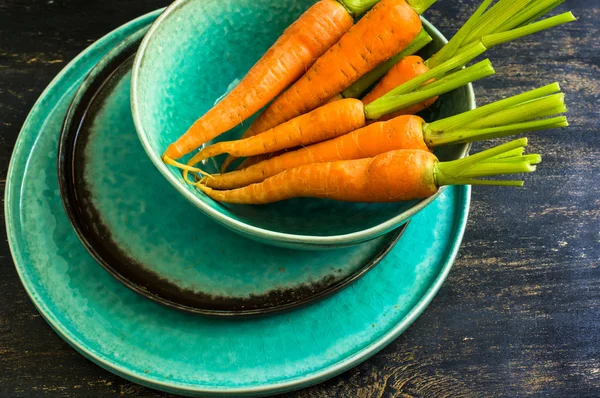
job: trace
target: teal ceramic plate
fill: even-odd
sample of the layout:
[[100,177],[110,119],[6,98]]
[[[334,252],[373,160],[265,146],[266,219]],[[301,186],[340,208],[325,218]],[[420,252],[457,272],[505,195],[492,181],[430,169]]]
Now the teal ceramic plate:
[[68,221],[60,199],[56,170],[56,150],[61,123],[76,89],[93,66],[116,45],[156,17],[155,13],[127,24],[94,44],[66,67],[41,96],[26,121],[15,148],[8,175],[5,202],[7,233],[16,268],[27,292],[40,312],[57,333],[82,354],[104,368],[135,382],[160,390],[189,395],[266,395],[305,387],[334,376],[358,364],[377,352],[401,334],[423,311],[445,280],[459,247],[467,220],[470,191],[468,187],[449,188],[434,202],[412,220],[403,237],[383,261],[351,286],[317,303],[289,312],[264,317],[239,319],[206,317],[174,310],[142,297],[121,284],[94,261],[79,240]]
[[59,141],[58,180],[66,212],[79,238],[96,260],[118,279],[137,292],[160,303],[179,309],[207,315],[232,316],[264,314],[293,308],[322,298],[350,284],[376,265],[391,249],[403,232],[401,228],[383,237],[348,248],[317,253],[270,247],[249,240],[222,227],[203,214],[171,188],[147,157],[137,137],[131,113],[130,100],[131,69],[134,55],[147,29],[143,28],[125,40],[98,63],[82,83],[69,107]]

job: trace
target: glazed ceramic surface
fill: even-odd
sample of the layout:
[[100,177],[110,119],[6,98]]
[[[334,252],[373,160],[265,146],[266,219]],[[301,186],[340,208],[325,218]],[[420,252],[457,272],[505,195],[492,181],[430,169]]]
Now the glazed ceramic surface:
[[132,59],[147,28],[143,29],[128,38],[99,62],[81,85],[67,113],[59,144],[58,178],[67,213],[78,235],[93,256],[113,275],[139,293],[158,302],[183,310],[211,315],[233,316],[263,314],[292,308],[326,296],[351,283],[378,263],[389,251],[402,233],[401,228],[380,238],[344,249],[315,253],[266,246],[247,239],[220,226],[200,212],[173,190],[152,165],[142,148],[133,125],[130,105],[130,89]]
[[[152,162],[175,188],[207,215],[247,237],[266,243],[304,248],[326,247],[331,248],[363,242],[386,233],[404,223],[434,200],[437,195],[425,200],[388,204],[345,203],[336,201],[301,198],[263,206],[243,206],[218,203],[186,184],[178,170],[165,165],[160,158],[167,146],[185,132],[190,125],[236,85],[248,70],[291,23],[315,1],[309,0],[229,0],[225,1],[179,0],[169,7],[153,26],[141,46],[134,66],[132,92],[132,105],[135,123],[141,141]],[[437,119],[472,109],[474,101],[471,85],[442,96],[430,112],[423,116],[428,120]],[[426,57],[445,43],[444,37],[432,26],[424,20],[425,26],[435,40],[422,54]],[[467,145],[449,147],[437,153],[443,161],[465,156]],[[222,140],[238,137],[253,119],[218,138]],[[223,157],[218,157],[217,162],[209,161],[203,166],[208,172],[215,172]]]
[[190,395],[210,394],[264,395],[304,387],[336,375],[363,361],[397,337],[425,308],[446,278],[458,249],[466,223],[470,191],[468,187],[448,189],[430,206],[413,218],[401,240],[383,261],[351,287],[315,304],[285,314],[242,320],[209,318],[173,310],[143,298],[121,284],[94,261],[80,242],[68,221],[60,199],[56,170],[56,150],[61,123],[78,85],[93,66],[123,39],[154,18],[156,14],[135,21],[103,38],[66,67],[39,99],[27,120],[17,142],[8,175],[5,203],[7,233],[17,271],[30,297],[44,317],[59,334],[81,353],[106,369],[136,382],[161,390]]

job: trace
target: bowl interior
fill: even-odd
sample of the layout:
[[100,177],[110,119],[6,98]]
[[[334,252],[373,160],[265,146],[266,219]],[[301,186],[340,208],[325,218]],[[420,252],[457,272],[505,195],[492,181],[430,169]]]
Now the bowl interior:
[[[201,1],[182,1],[154,28],[139,57],[133,90],[134,110],[138,132],[152,160],[162,172],[175,181],[178,189],[193,193],[192,201],[224,223],[242,224],[286,234],[320,236],[336,236],[354,233],[375,227],[405,212],[418,209],[425,201],[416,201],[387,204],[346,203],[334,201],[301,198],[263,206],[242,206],[217,203],[185,184],[179,171],[162,163],[159,158],[168,145],[184,133],[192,123],[209,109],[238,82],[290,24],[315,1],[311,0],[205,0]],[[473,101],[469,88],[465,87],[442,96],[433,107],[422,115],[428,122],[471,109]],[[425,27],[435,40],[420,54],[426,57],[445,44],[445,39],[425,20]],[[435,153],[443,160],[460,158],[466,151],[465,144],[445,148]],[[254,117],[242,125],[219,137],[218,141],[238,138],[252,122]],[[217,166],[225,157],[221,156],[204,164],[204,170],[217,173]]]

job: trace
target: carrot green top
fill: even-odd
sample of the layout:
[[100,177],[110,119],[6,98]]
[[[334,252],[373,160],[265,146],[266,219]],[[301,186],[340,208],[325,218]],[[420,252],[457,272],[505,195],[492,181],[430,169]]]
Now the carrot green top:
[[493,6],[489,8],[493,0],[484,0],[482,4],[445,46],[439,51],[426,61],[429,67],[434,67],[461,52],[465,47],[477,42],[482,42],[489,48],[575,20],[574,16],[569,12],[541,21],[533,23],[532,22],[550,11],[560,4],[564,0],[500,0]]
[[[460,68],[484,52],[486,48],[480,43],[476,43],[464,52],[417,77],[405,83],[390,91],[381,97],[365,106],[365,113],[368,119],[375,120],[382,116],[421,102],[428,99],[448,92],[472,82],[495,73],[490,61],[485,60],[465,69]],[[436,79],[434,83],[425,84],[432,79]]]
[[[487,49],[548,29],[576,20],[571,11],[538,22],[534,22],[563,2],[565,0],[499,0],[494,6],[490,7],[493,0],[484,0],[480,6],[446,45],[426,61],[426,65],[431,68],[438,66],[468,50],[477,43],[482,43]],[[394,57],[364,76],[343,92],[343,96],[358,98],[401,59],[406,56],[414,54],[430,42],[422,34],[417,37],[406,51]]]
[[569,126],[566,116],[556,116],[567,111],[564,94],[560,93],[560,88],[557,82],[549,85],[521,94],[492,103],[464,113],[423,125],[423,134],[425,142],[430,148],[442,145],[466,143],[487,139],[497,138],[526,132],[556,128]]
[[458,160],[437,163],[434,172],[435,181],[438,186],[449,185],[485,185],[508,186],[522,186],[524,181],[516,180],[482,180],[477,178],[510,174],[530,173],[536,170],[536,166],[542,160],[540,155],[512,155],[516,151],[521,154],[528,143],[526,138],[522,138]]
[[[372,7],[381,0],[338,0],[348,11],[355,18],[360,16],[372,8]],[[407,0],[407,3],[419,14],[421,14],[427,10],[430,6],[434,4],[437,0]]]

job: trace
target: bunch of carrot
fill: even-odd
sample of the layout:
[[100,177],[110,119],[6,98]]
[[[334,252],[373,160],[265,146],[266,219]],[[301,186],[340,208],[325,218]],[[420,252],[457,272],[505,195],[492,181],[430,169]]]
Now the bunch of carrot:
[[[403,114],[415,114],[432,105],[440,95],[450,90],[443,90],[445,82],[453,77],[446,75],[456,68],[460,68],[490,48],[574,20],[573,15],[569,12],[545,20],[530,23],[532,16],[540,17],[558,5],[562,1],[552,0],[542,0],[528,5],[529,0],[501,0],[488,10],[492,0],[485,0],[447,45],[426,61],[418,56],[407,56],[399,55],[400,60],[392,67],[393,60],[370,72],[371,76],[364,76],[368,81],[359,80],[344,92],[335,96],[333,100],[360,96],[366,90],[366,86],[377,73],[381,75],[389,69],[381,81],[361,100],[369,109],[369,119],[388,120]],[[430,97],[419,96],[420,101],[394,101],[396,96],[410,92],[421,86],[436,81],[438,87]],[[242,163],[243,168],[269,156],[261,156]],[[244,137],[253,135],[256,131],[252,127],[244,133]],[[229,157],[225,162],[222,171],[226,170],[233,158]],[[415,41],[417,49],[420,45],[418,36]],[[450,84],[449,89],[457,88]],[[428,86],[433,90],[433,84]]]
[[[564,97],[556,83],[445,119],[427,123],[415,114],[431,105],[443,94],[495,73],[488,59],[469,67],[465,66],[491,47],[574,20],[570,12],[540,21],[536,21],[563,0],[497,0],[485,0],[458,32],[443,48],[427,60],[413,55],[432,40],[421,26],[419,15],[436,0],[320,0],[288,29],[234,90],[199,120],[164,153],[164,162],[183,169],[184,179],[215,200],[234,203],[261,204],[302,196],[352,201],[385,202],[424,198],[436,193],[440,186],[453,184],[520,185],[522,181],[486,180],[480,177],[531,172],[541,160],[540,155],[522,155],[527,140],[522,139],[452,162],[440,162],[431,151],[437,146],[462,143],[566,126]],[[248,118],[273,99],[272,103],[239,140],[219,143],[202,148],[186,165],[175,161]],[[195,166],[200,161],[223,153],[230,155],[220,174],[208,175]],[[234,158],[252,156],[233,172],[223,172]],[[311,49],[302,48],[306,34],[312,34]],[[353,26],[352,19],[372,8]],[[301,64],[312,64],[303,75],[299,68]],[[327,34],[313,31],[319,25]],[[371,87],[371,92],[358,100]]]

